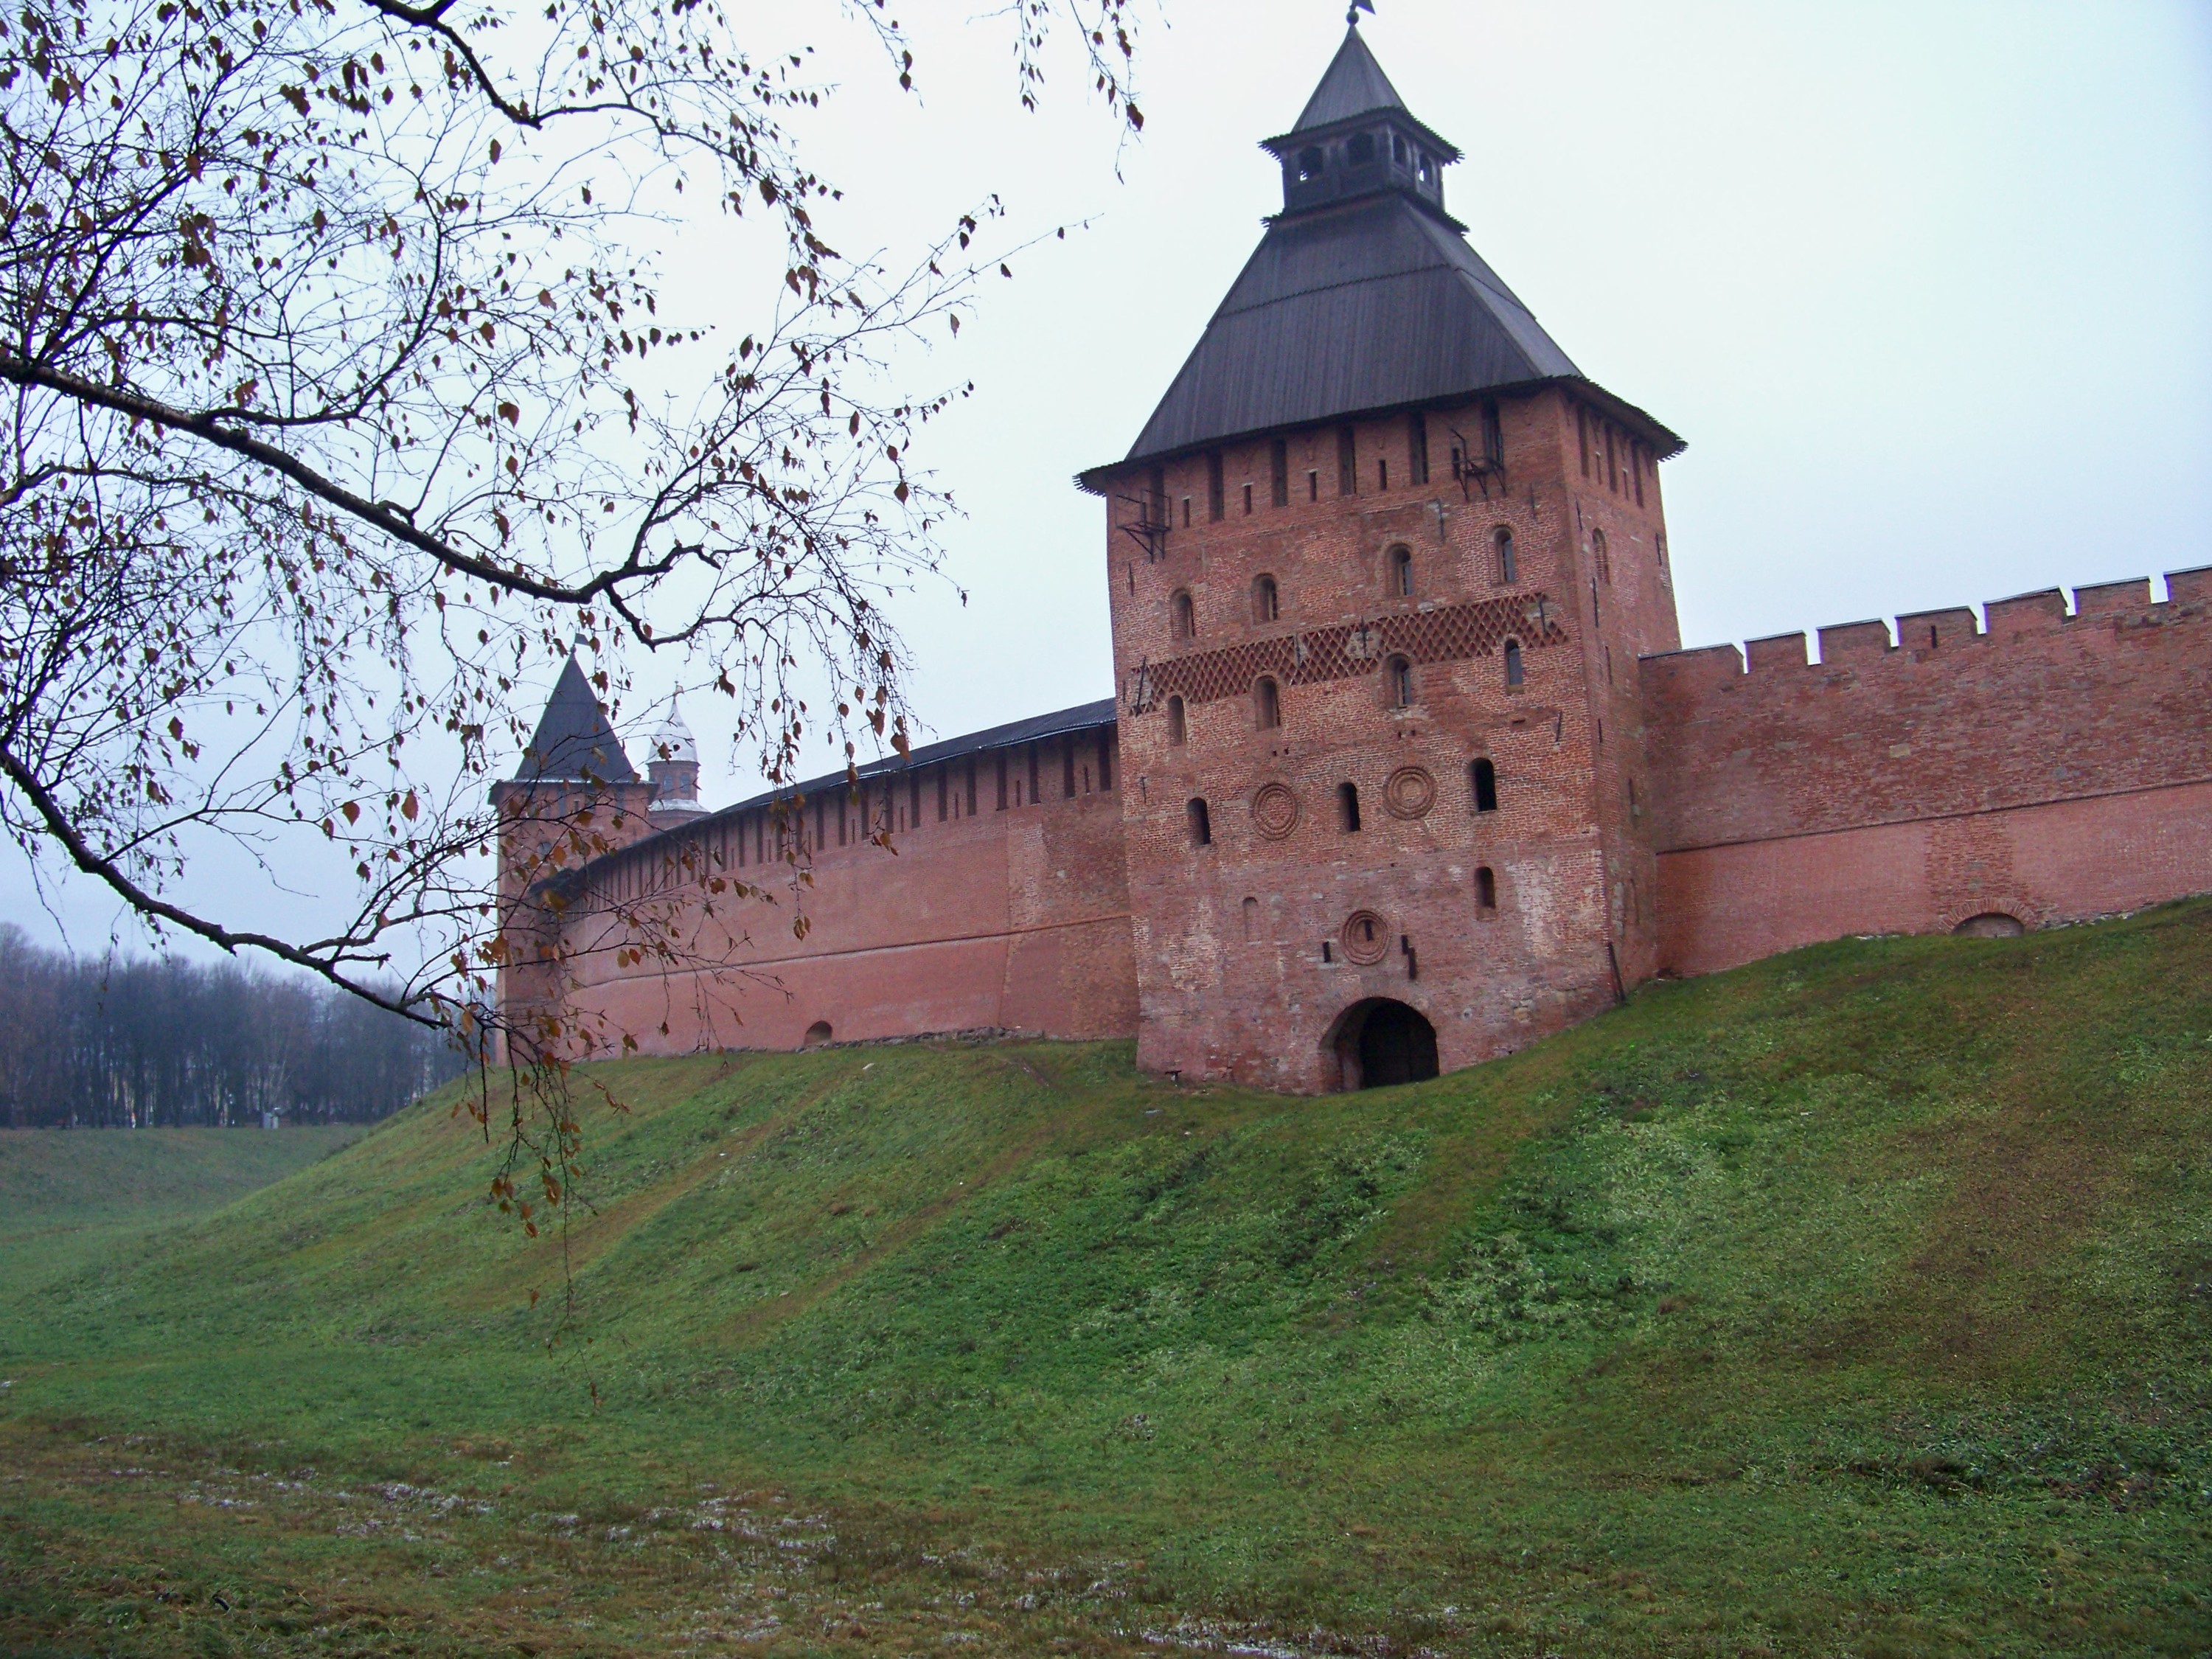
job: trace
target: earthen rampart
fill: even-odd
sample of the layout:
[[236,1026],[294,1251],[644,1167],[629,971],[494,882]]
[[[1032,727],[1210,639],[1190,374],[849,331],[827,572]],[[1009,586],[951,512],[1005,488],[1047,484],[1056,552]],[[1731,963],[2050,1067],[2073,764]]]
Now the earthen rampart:
[[2059,589],[1989,604],[1985,629],[1967,608],[1899,617],[1895,635],[1879,620],[1820,629],[1815,663],[1802,634],[1647,658],[1640,665],[1661,887],[1661,963],[1672,972],[1702,973],[1844,933],[1939,931],[1984,916],[2033,926],[2105,915],[2212,887],[2212,569],[2171,573],[2166,599],[2154,603],[2147,580],[2077,588],[2070,614]]

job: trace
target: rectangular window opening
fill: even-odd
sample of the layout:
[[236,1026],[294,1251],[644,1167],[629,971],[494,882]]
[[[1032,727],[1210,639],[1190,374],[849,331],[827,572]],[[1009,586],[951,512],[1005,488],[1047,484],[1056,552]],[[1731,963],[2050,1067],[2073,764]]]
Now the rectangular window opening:
[[1062,746],[1063,774],[1063,799],[1073,799],[1076,796],[1075,750],[1073,738],[1063,740]]
[[1356,436],[1354,428],[1347,426],[1340,428],[1338,434],[1338,453],[1340,483],[1339,492],[1340,496],[1354,496],[1358,491]]
[[1279,438],[1273,441],[1270,452],[1271,479],[1271,501],[1273,506],[1279,507],[1289,505],[1289,475],[1286,440]]
[[1243,513],[1244,516],[1250,516],[1254,509],[1254,486],[1248,482],[1242,486]]
[[1218,522],[1225,517],[1225,504],[1223,458],[1219,451],[1211,451],[1206,456],[1209,521]]
[[1318,502],[1318,481],[1319,474],[1317,470],[1308,470],[1309,501]]
[[1409,416],[1408,453],[1409,456],[1409,482],[1415,486],[1425,486],[1430,482],[1427,427],[1425,414],[1415,410]]

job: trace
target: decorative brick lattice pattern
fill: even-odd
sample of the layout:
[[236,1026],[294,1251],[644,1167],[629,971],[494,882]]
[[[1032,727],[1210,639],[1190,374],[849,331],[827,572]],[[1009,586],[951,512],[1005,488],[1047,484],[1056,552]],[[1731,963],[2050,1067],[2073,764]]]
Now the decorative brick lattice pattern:
[[1492,656],[1508,637],[1519,641],[1524,651],[1563,644],[1567,639],[1558,607],[1540,592],[1524,599],[1498,599],[1394,615],[1200,653],[1148,665],[1144,690],[1146,701],[1177,694],[1194,705],[1248,694],[1262,674],[1293,685],[1357,678],[1376,672],[1391,655],[1403,654],[1416,665]]

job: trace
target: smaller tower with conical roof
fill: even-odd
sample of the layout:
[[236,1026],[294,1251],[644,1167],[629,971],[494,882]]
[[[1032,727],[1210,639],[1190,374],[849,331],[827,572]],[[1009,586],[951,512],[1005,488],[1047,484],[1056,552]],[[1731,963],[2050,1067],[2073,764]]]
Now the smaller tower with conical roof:
[[558,883],[586,862],[655,832],[649,811],[654,787],[638,775],[574,653],[565,662],[513,779],[494,784],[490,799],[499,817],[500,1003],[508,1032],[541,1046],[557,1046],[564,1036]]

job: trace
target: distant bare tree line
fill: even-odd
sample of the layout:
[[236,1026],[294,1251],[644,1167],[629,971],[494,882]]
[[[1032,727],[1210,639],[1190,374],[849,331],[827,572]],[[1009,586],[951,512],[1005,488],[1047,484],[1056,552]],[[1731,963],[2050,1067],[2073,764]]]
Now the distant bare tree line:
[[204,965],[171,958],[88,962],[36,946],[18,928],[0,923],[0,1123],[12,1127],[257,1125],[269,1111],[294,1121],[363,1121],[381,1118],[459,1071],[463,1057],[438,1033],[331,987],[252,973],[230,963]]

